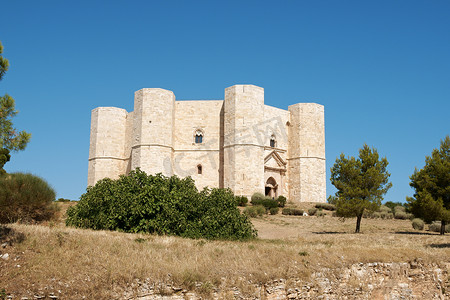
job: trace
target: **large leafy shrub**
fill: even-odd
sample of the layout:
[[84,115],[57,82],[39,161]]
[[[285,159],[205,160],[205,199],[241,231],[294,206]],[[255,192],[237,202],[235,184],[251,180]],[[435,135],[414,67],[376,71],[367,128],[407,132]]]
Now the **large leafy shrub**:
[[93,186],[88,188],[86,193],[82,195],[78,204],[68,209],[66,225],[94,229],[118,230],[128,232],[143,232],[173,235],[194,238],[221,239],[246,239],[256,237],[256,232],[246,215],[240,213],[234,196],[230,190],[222,189],[208,189],[198,192],[193,181],[190,177],[182,179],[176,176],[166,177],[160,174],[154,175],[149,175],[138,169],[125,176],[121,176],[116,181],[106,178],[98,182]]
[[12,173],[0,177],[0,223],[25,222],[37,222],[50,219],[53,216],[56,209],[52,202],[55,200],[55,192],[44,179],[31,174],[19,173]]

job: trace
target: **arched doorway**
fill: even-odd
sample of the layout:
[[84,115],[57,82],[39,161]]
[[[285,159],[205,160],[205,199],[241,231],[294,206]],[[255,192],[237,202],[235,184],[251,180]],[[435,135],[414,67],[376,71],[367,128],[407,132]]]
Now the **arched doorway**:
[[277,197],[277,193],[278,185],[273,177],[269,177],[265,185],[265,195],[268,196],[275,198]]

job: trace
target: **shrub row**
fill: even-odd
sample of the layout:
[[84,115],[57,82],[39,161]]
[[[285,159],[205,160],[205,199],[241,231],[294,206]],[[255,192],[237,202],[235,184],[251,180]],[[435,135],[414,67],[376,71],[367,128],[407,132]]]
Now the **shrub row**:
[[181,179],[177,176],[167,177],[160,174],[154,175],[149,175],[138,169],[115,180],[106,178],[99,181],[93,186],[88,188],[86,193],[82,195],[78,204],[68,209],[66,224],[70,226],[95,229],[118,230],[126,232],[144,232],[162,234],[175,235],[192,238],[223,239],[248,239],[256,236],[256,232],[247,216],[241,213],[237,207],[235,197],[229,189],[205,189],[200,192],[196,189],[194,182],[190,177]]
[[406,213],[405,211],[398,211],[394,213],[394,218],[397,219],[407,220],[408,219],[412,220],[414,217],[414,215],[410,213]]
[[282,210],[282,214],[285,215],[291,215],[302,216],[304,212],[303,210],[295,208],[283,208]]
[[308,215],[313,216],[317,213],[318,209],[316,208],[311,208],[309,209],[308,210]]
[[332,204],[328,203],[318,203],[314,206],[316,207],[314,208],[327,210],[331,211],[335,211],[336,210],[336,206]]
[[280,207],[284,207],[287,201],[286,197],[282,196],[282,195],[274,199],[268,196],[265,196],[261,193],[254,193],[251,198],[251,204],[254,205],[261,205],[265,207],[266,209],[270,210],[270,208]]

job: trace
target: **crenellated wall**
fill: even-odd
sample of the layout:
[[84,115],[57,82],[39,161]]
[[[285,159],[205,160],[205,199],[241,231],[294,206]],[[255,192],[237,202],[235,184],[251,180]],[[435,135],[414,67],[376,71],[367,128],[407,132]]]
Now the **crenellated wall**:
[[[162,173],[167,176],[176,175],[182,177],[191,176],[200,190],[205,186],[230,188],[236,195],[250,196],[257,191],[263,193],[269,190],[271,196],[286,195],[292,202],[325,202],[325,154],[324,113],[323,106],[312,103],[301,103],[290,106],[288,111],[264,104],[264,89],[253,85],[236,85],[225,89],[225,100],[202,100],[176,101],[173,92],[157,88],[146,88],[135,92],[134,111],[129,113],[119,108],[105,107],[97,108],[92,111],[90,153],[89,158],[88,185],[93,185],[97,181],[105,177],[116,178],[121,174],[125,174],[138,167],[150,174]],[[202,143],[196,143],[194,137],[199,131],[202,135]]]

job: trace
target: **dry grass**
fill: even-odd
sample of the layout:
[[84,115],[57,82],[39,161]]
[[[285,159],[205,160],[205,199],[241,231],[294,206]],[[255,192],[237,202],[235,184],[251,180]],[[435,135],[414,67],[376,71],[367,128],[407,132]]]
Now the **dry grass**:
[[[331,217],[304,217],[284,216],[280,214],[253,220],[261,238],[253,241],[241,242],[195,240],[173,237],[86,230],[67,228],[57,222],[46,225],[8,225],[17,233],[23,233],[26,239],[0,251],[9,253],[11,260],[0,260],[0,292],[3,287],[7,292],[27,296],[51,292],[62,295],[64,299],[80,299],[82,295],[89,299],[116,299],[137,280],[159,284],[164,283],[188,289],[206,289],[206,293],[214,287],[230,288],[237,285],[245,293],[248,280],[263,283],[274,279],[285,278],[307,279],[311,273],[322,267],[338,267],[360,262],[404,262],[419,258],[427,262],[441,263],[448,260],[450,253],[448,237],[423,231],[418,234],[412,229],[410,221],[362,219],[362,234],[353,234],[355,221],[351,219],[343,222]],[[204,282],[203,287],[196,286],[195,282]]]

